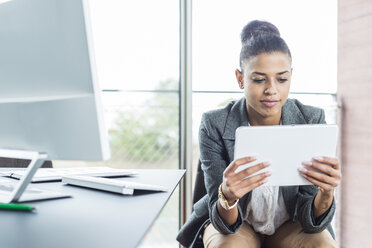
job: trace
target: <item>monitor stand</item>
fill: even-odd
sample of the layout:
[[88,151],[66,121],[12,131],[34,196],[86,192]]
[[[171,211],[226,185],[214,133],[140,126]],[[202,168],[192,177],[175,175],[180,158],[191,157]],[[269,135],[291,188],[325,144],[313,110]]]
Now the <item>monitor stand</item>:
[[48,157],[46,153],[39,152],[29,151],[14,150],[0,149],[0,157],[20,159],[26,159],[31,160],[31,161],[27,168],[26,172],[19,182],[16,187],[13,191],[11,196],[12,202],[17,202],[20,198],[22,194],[25,190],[28,185],[31,181],[33,177],[36,172],[42,165]]

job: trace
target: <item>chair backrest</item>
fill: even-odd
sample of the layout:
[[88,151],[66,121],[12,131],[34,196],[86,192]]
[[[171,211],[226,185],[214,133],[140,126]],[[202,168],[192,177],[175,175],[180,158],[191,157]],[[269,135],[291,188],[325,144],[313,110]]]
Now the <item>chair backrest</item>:
[[[205,195],[206,195],[206,190],[204,182],[204,176],[203,172],[201,168],[201,162],[200,160],[198,161],[197,172],[194,186],[193,195],[193,205]],[[193,246],[193,248],[204,248],[203,242],[202,240],[202,236],[200,235],[196,240]]]
[[[6,167],[21,168],[25,168],[29,165],[30,161],[30,160],[21,159],[17,159],[0,157],[0,167]],[[47,168],[52,168],[52,162],[50,161],[45,161],[43,165],[40,167]]]
[[201,168],[201,161],[199,160],[198,162],[196,178],[194,186],[193,195],[193,204],[194,204],[205,195],[206,195],[206,190],[204,182],[204,176],[203,172]]

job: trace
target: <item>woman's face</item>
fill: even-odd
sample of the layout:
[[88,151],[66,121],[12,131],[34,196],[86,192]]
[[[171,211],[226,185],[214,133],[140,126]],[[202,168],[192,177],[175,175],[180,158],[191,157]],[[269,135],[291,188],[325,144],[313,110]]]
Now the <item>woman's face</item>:
[[[278,122],[281,117],[281,111],[282,107],[286,101],[289,93],[292,71],[290,59],[287,54],[280,52],[276,52],[272,53],[263,53],[244,62],[242,67],[243,73],[236,69],[236,75],[240,88],[243,89],[247,104],[247,109],[250,121],[251,122],[258,122],[269,123],[273,121]],[[276,125],[280,123],[272,123]]]

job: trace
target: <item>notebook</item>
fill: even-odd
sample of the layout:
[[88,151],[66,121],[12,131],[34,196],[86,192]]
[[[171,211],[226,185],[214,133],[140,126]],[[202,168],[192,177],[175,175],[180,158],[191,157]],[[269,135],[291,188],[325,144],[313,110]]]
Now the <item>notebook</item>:
[[[108,177],[113,177],[132,176],[137,174],[137,172],[133,170],[123,169],[118,169],[107,167],[77,167],[73,168],[40,168],[35,174],[31,182],[44,182],[57,181],[61,181],[63,176],[75,176],[80,175],[85,176]],[[25,173],[25,171],[15,170],[0,172],[1,175],[17,179],[20,179]]]
[[320,156],[336,157],[336,152],[338,129],[336,125],[328,125],[319,124],[315,125],[296,125],[274,126],[257,126],[239,127],[236,131],[235,152],[234,159],[253,155],[259,158],[255,161],[238,167],[236,173],[246,168],[265,161],[270,161],[272,165],[258,172],[271,171],[272,175],[268,177],[268,181],[265,185],[279,186],[302,185],[310,185],[311,183],[302,177],[297,169],[302,167],[302,162],[307,161],[311,161],[313,157]]
[[166,187],[158,185],[147,184],[139,183],[131,181],[127,181],[115,179],[101,178],[85,176],[67,176],[62,178],[62,183],[77,186],[95,189],[116,193],[126,195],[132,195],[136,190],[147,191],[169,191]]

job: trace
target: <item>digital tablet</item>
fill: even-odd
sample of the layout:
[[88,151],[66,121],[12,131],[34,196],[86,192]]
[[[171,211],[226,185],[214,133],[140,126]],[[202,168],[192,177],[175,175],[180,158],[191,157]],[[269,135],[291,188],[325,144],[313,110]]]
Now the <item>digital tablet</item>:
[[265,185],[279,186],[302,185],[308,185],[312,184],[301,176],[297,168],[302,168],[302,162],[307,161],[311,161],[313,157],[320,156],[336,157],[336,150],[338,133],[338,129],[337,125],[315,124],[317,125],[295,125],[273,126],[251,126],[239,127],[236,131],[234,157],[235,159],[253,155],[259,158],[255,161],[238,167],[236,173],[246,168],[265,161],[270,161],[272,165],[258,172],[271,171],[272,175],[268,177],[268,181]]

